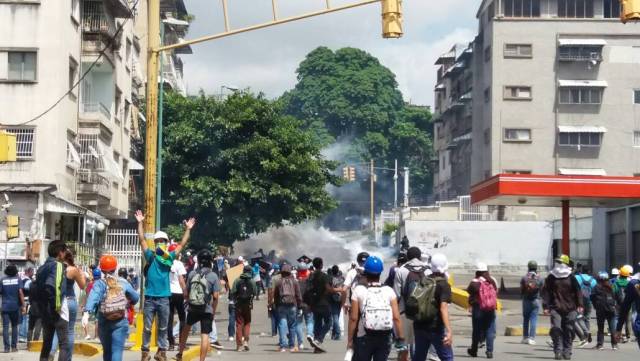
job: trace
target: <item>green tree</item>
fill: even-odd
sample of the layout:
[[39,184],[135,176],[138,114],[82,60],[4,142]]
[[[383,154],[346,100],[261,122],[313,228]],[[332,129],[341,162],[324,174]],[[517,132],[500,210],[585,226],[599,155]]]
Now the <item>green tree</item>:
[[194,239],[201,246],[212,243],[229,244],[245,238],[255,232],[261,232],[272,226],[279,226],[285,222],[296,223],[317,218],[335,207],[335,202],[324,189],[329,184],[338,185],[339,179],[332,174],[337,164],[322,158],[313,134],[302,129],[300,120],[283,115],[280,104],[267,100],[261,95],[238,93],[221,102],[207,96],[187,97],[172,93],[166,95],[164,106],[163,224],[176,225],[189,214],[198,217],[198,225],[195,229]]

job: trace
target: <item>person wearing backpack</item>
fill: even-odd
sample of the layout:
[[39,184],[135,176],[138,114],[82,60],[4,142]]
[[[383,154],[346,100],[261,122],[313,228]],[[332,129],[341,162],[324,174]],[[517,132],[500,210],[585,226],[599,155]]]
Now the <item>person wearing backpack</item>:
[[302,298],[298,282],[293,276],[291,266],[287,264],[283,266],[281,276],[276,282],[274,286],[273,295],[274,302],[277,309],[276,313],[279,317],[278,322],[279,329],[278,330],[280,352],[286,352],[288,348],[292,352],[297,352],[296,339],[297,318],[298,310],[302,303]]
[[494,350],[496,313],[497,305],[497,283],[490,275],[487,264],[479,262],[476,267],[475,277],[470,283],[467,289],[469,296],[468,302],[471,308],[472,322],[472,345],[467,351],[468,355],[472,357],[477,357],[478,346],[481,340],[486,340],[486,357],[492,360]]
[[433,346],[440,361],[453,361],[452,336],[448,307],[452,300],[451,287],[448,282],[445,274],[448,268],[448,260],[444,254],[434,254],[431,259],[431,269],[433,273],[428,276],[424,276],[406,301],[405,310],[407,317],[413,321],[415,340],[415,351],[412,361],[426,361],[430,347]]
[[136,304],[139,299],[139,295],[127,280],[117,275],[117,259],[111,255],[105,255],[100,258],[100,268],[104,275],[102,279],[96,281],[84,307],[84,311],[81,325],[86,326],[89,322],[90,313],[96,315],[100,341],[103,348],[103,361],[122,361],[125,345],[129,332],[129,325],[126,316],[127,308],[130,303]]
[[587,266],[580,264],[576,266],[576,272],[575,276],[580,286],[583,297],[583,305],[584,309],[583,313],[579,315],[576,325],[582,332],[583,336],[579,344],[579,347],[583,347],[592,342],[591,327],[590,321],[592,309],[591,296],[593,289],[596,285],[596,281],[593,277],[589,275],[589,270]]
[[579,284],[576,278],[572,276],[571,259],[566,255],[562,255],[555,259],[555,265],[548,276],[545,280],[542,292],[544,314],[551,317],[551,326],[550,335],[553,341],[553,345],[554,355],[556,360],[570,360],[572,356],[572,343],[575,336],[575,330],[577,317],[583,310],[583,295]]
[[332,322],[330,304],[330,295],[335,292],[341,292],[342,288],[337,287],[333,287],[330,277],[322,271],[323,267],[323,262],[322,258],[317,257],[312,260],[314,271],[309,278],[310,285],[307,291],[307,298],[310,302],[314,320],[314,335],[313,339],[308,338],[309,343],[314,347],[314,353],[323,353],[325,352],[322,346],[325,337],[330,330]]
[[[330,300],[329,300],[331,312],[332,322],[332,329],[331,340],[340,340],[341,335],[342,331],[342,325],[340,321],[340,317],[342,309],[341,299],[342,297],[342,292],[332,292],[330,295]],[[341,289],[345,279],[341,271],[337,265],[331,267],[329,274],[331,278],[331,284],[334,289]]]
[[253,300],[258,291],[252,275],[252,266],[245,265],[242,273],[239,278],[235,280],[230,291],[229,297],[233,299],[236,310],[236,341],[237,351],[249,351],[250,327],[252,319],[251,315],[253,306]]
[[622,335],[623,322],[629,320],[630,311],[633,309],[637,315],[633,324],[633,330],[636,337],[636,341],[640,348],[640,280],[635,278],[628,282],[625,292],[625,297],[619,311],[616,328],[616,340],[620,342]]
[[417,247],[411,247],[406,251],[408,261],[402,266],[397,268],[393,287],[399,300],[399,308],[404,329],[403,334],[410,349],[410,354],[414,344],[413,321],[406,316],[405,309],[405,304],[407,299],[417,283],[422,277],[431,273],[429,266],[422,261],[422,251]]
[[391,348],[392,338],[391,340],[392,328],[398,330],[396,347],[401,350],[406,349],[403,336],[403,328],[396,295],[393,289],[380,283],[380,276],[383,271],[383,264],[381,259],[375,256],[369,256],[364,265],[364,274],[367,284],[356,286],[351,297],[351,311],[349,319],[347,350],[353,351],[353,361],[387,361]]
[[37,307],[41,317],[42,322],[43,342],[40,357],[40,361],[47,361],[51,351],[54,334],[57,334],[59,338],[58,342],[60,348],[59,357],[59,361],[67,361],[70,356],[68,352],[68,316],[64,313],[68,313],[64,308],[66,294],[66,290],[64,257],[67,247],[64,242],[57,240],[50,243],[47,250],[49,256],[44,264],[37,269],[35,284],[38,293],[33,295],[32,303],[37,303]]
[[143,330],[143,340],[141,350],[141,361],[151,361],[150,351],[151,331],[154,318],[157,318],[158,327],[157,336],[158,351],[154,357],[156,361],[167,361],[166,352],[168,348],[168,329],[171,291],[170,282],[170,270],[177,253],[179,253],[189,240],[191,231],[196,222],[195,217],[183,222],[185,229],[181,242],[177,246],[174,251],[168,251],[169,236],[160,230],[153,235],[154,249],[150,249],[145,238],[144,227],[145,215],[139,210],[134,214],[138,224],[138,237],[146,264],[145,270],[144,301],[142,308],[144,329]]
[[537,330],[537,318],[541,307],[540,302],[540,291],[543,286],[543,280],[537,275],[538,265],[536,261],[530,261],[528,264],[528,273],[521,279],[520,286],[522,299],[523,325],[523,337],[522,344],[536,345],[535,339]]
[[597,342],[596,349],[601,350],[603,349],[604,339],[604,331],[605,321],[607,322],[611,336],[612,350],[618,350],[617,342],[615,338],[615,320],[616,302],[612,286],[609,281],[609,276],[607,272],[603,271],[598,274],[598,281],[591,294],[590,299],[596,314],[598,331],[597,332]]
[[203,250],[197,256],[198,268],[192,271],[189,275],[185,297],[187,301],[187,311],[186,324],[181,330],[179,344],[179,351],[176,356],[176,361],[181,361],[186,344],[187,338],[193,325],[200,322],[200,361],[204,361],[206,357],[210,345],[209,336],[213,329],[214,320],[219,298],[220,284],[218,276],[212,269],[213,258],[211,254],[208,250]]
[[[16,265],[10,264],[4,269],[5,276],[0,281],[0,293],[2,297],[2,317],[3,335],[4,353],[17,352],[18,334],[18,327],[20,316],[26,314],[26,305],[23,290],[23,286],[18,276],[18,271]],[[11,333],[8,331],[11,326]]]
[[278,330],[279,316],[277,313],[277,306],[275,302],[274,295],[275,285],[281,278],[280,265],[276,263],[272,265],[270,272],[270,282],[267,288],[267,309],[270,321],[271,321],[271,336],[274,337],[278,334]]
[[[621,313],[622,306],[625,300],[626,296],[627,287],[630,281],[629,278],[633,272],[632,267],[628,265],[622,266],[619,271],[619,275],[613,284],[614,296],[615,294],[617,305],[617,312],[619,316]],[[630,330],[630,326],[633,322],[630,316],[625,319],[618,317],[618,320],[622,320],[622,322],[616,321],[616,327],[623,327],[625,331],[625,337],[621,339],[621,343],[626,343],[630,340],[631,334]]]

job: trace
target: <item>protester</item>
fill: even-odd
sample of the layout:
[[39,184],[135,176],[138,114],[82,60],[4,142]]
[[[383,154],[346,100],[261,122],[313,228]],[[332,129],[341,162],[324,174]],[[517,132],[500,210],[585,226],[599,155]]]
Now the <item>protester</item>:
[[616,327],[616,340],[619,342],[621,338],[621,333],[624,322],[629,320],[629,315],[632,308],[636,315],[633,329],[636,337],[636,341],[640,348],[640,280],[634,278],[628,284],[625,293],[625,297],[623,303],[621,304]]
[[340,340],[342,329],[342,324],[340,318],[342,310],[342,305],[341,301],[342,297],[342,289],[345,279],[341,271],[337,265],[331,267],[328,274],[331,278],[331,287],[341,291],[337,292],[331,292],[329,296],[329,301],[332,320],[331,340]]
[[228,333],[228,341],[232,343],[235,339],[236,331],[235,324],[236,326],[236,309],[235,302],[231,296],[231,293],[230,293],[232,285],[229,284],[228,276],[225,274],[224,278],[225,284],[225,288],[227,292],[228,308],[228,325],[227,329]]
[[[629,278],[633,272],[632,267],[628,265],[626,265],[620,268],[618,277],[613,284],[613,288],[617,303],[617,307],[616,307],[618,315],[620,315],[624,302],[626,298],[627,287],[629,283]],[[631,337],[630,326],[633,322],[630,316],[625,319],[618,317],[618,320],[622,320],[621,324],[616,321],[616,328],[624,327],[625,333],[625,337],[621,339],[621,343],[627,343]]]
[[415,290],[414,294],[409,296],[405,311],[409,314],[409,318],[413,320],[415,340],[415,352],[412,361],[426,361],[429,349],[433,346],[440,361],[453,361],[452,341],[453,337],[449,319],[449,305],[452,300],[451,287],[447,280],[446,272],[448,268],[448,260],[444,254],[435,254],[431,259],[431,266],[432,274],[421,279]]
[[[23,286],[18,276],[18,271],[15,265],[9,264],[4,271],[5,275],[0,282],[0,294],[2,297],[2,313],[3,335],[4,353],[17,352],[18,334],[18,327],[21,314],[25,314],[26,312],[23,290]],[[9,333],[9,327],[11,327],[11,333]]]
[[129,325],[126,316],[126,310],[129,303],[137,304],[139,295],[127,280],[116,275],[117,261],[115,257],[110,255],[103,255],[100,260],[100,268],[105,277],[95,282],[84,309],[82,323],[85,327],[89,321],[90,313],[96,314],[99,331],[100,342],[103,348],[103,361],[122,361],[125,343],[129,333]]
[[140,285],[139,284],[139,277],[134,268],[132,267],[131,266],[128,270],[128,279],[132,286],[133,286],[134,290],[138,291]]
[[253,282],[252,267],[245,265],[241,275],[234,283],[230,291],[230,298],[233,298],[235,304],[236,322],[236,339],[237,351],[249,351],[250,328],[252,317],[253,300],[258,291],[255,283]]
[[387,278],[384,283],[386,285],[393,288],[393,286],[397,269],[403,266],[407,261],[407,255],[405,252],[401,252],[398,256],[396,263],[389,271]]
[[383,264],[381,259],[375,256],[369,256],[364,265],[364,275],[366,279],[366,285],[360,285],[356,286],[351,297],[351,311],[349,321],[347,344],[347,349],[353,351],[353,361],[387,361],[391,348],[391,334],[394,327],[399,331],[397,338],[397,347],[401,350],[406,349],[402,332],[402,326],[396,294],[393,289],[380,283],[380,276],[383,270]]
[[592,305],[590,297],[592,293],[593,289],[596,285],[596,281],[593,277],[589,275],[589,270],[587,266],[578,264],[576,268],[576,272],[575,276],[580,287],[583,297],[583,305],[584,309],[583,313],[578,315],[578,319],[576,323],[577,328],[579,328],[583,336],[579,344],[580,348],[592,342],[590,319],[592,310]]
[[[185,317],[184,299],[187,287],[185,281],[185,277],[187,273],[183,263],[180,260],[179,255],[178,258],[173,261],[170,272],[170,289],[171,291],[169,319],[168,326],[168,334],[169,350],[174,351],[176,344],[173,330],[174,320],[174,316],[177,312],[179,323],[179,331],[184,328]],[[174,252],[178,245],[174,243],[168,247],[168,252]]]
[[260,275],[261,269],[260,265],[256,262],[255,262],[253,266],[252,271],[253,282],[256,284],[258,293],[255,296],[255,300],[258,301],[259,299],[260,291],[261,291],[266,294],[264,287],[263,287]]
[[33,268],[30,272],[31,276],[30,277],[32,281],[27,283],[29,285],[28,290],[29,299],[28,310],[28,325],[27,342],[35,341],[39,340],[42,330],[42,322],[40,308],[40,304],[36,300],[38,296],[38,291],[33,273]]
[[[129,303],[127,309],[126,317],[128,322],[130,326],[134,324],[135,318],[135,305],[131,303]],[[129,275],[127,269],[121,266],[118,270],[117,276],[121,278],[127,280],[131,285],[133,287],[129,278]]]
[[274,297],[274,289],[275,285],[281,277],[280,266],[279,264],[273,264],[271,271],[271,281],[267,289],[267,306],[268,314],[271,324],[271,337],[275,337],[278,333],[279,321],[279,317],[276,304]]
[[184,221],[185,231],[181,241],[172,253],[167,250],[169,237],[165,232],[159,231],[154,234],[154,250],[149,249],[144,234],[144,215],[139,209],[135,215],[138,225],[138,236],[146,263],[145,292],[143,311],[143,323],[144,323],[141,361],[151,361],[150,350],[151,329],[154,317],[157,317],[158,326],[157,336],[158,350],[154,358],[158,361],[167,361],[166,352],[168,348],[168,335],[169,309],[171,293],[169,274],[173,261],[189,239],[191,231],[195,224],[194,218]]
[[413,354],[414,336],[413,321],[407,318],[405,311],[405,304],[407,299],[419,280],[426,275],[430,274],[429,266],[422,261],[422,253],[419,247],[410,247],[407,251],[407,263],[397,269],[393,287],[399,299],[399,306],[402,322],[404,329],[402,333],[405,337],[406,341],[410,348],[410,353]]
[[332,287],[331,280],[327,274],[322,271],[323,267],[323,262],[322,258],[317,257],[312,260],[314,271],[309,278],[310,287],[306,290],[307,294],[305,302],[310,303],[314,319],[314,337],[308,340],[314,348],[314,353],[321,353],[325,352],[322,346],[326,334],[330,331],[332,322],[330,305],[329,301],[331,293],[336,292],[341,292],[342,288],[336,288]]
[[[81,308],[84,308],[92,290],[95,283],[101,279],[102,274],[99,268],[94,268],[92,271],[92,279],[87,285],[85,289],[85,298],[84,303]],[[83,325],[83,329],[85,337],[84,336],[85,340],[89,340],[92,338],[89,333],[89,324],[96,321],[91,314],[89,323]],[[98,332],[99,334],[98,328],[96,323],[94,326],[94,338],[98,338]]]
[[[66,266],[65,274],[66,290],[66,302],[68,310],[68,350],[69,360],[71,360],[73,354],[73,350],[75,330],[75,324],[77,319],[78,305],[74,287],[76,283],[81,291],[86,287],[86,280],[83,273],[75,264],[74,255],[72,249],[67,249],[64,258],[64,263]],[[56,333],[52,346],[52,353],[56,352],[58,345],[58,336]]]
[[[314,316],[310,304],[308,304],[304,296],[307,295],[307,290],[309,286],[308,278],[309,280],[308,266],[305,262],[299,265],[305,270],[300,270],[296,275],[295,270],[292,269],[292,275],[297,278],[303,299],[302,305],[300,306],[301,310],[298,310],[297,319],[296,338],[299,351],[304,349],[304,340],[314,339]],[[307,272],[300,272],[305,271]]]
[[28,336],[29,313],[30,309],[29,302],[29,292],[33,279],[32,279],[34,271],[33,267],[28,267],[25,271],[20,277],[24,298],[26,313],[22,314],[20,319],[19,332],[19,342],[27,342]]
[[298,351],[296,340],[297,316],[298,310],[302,304],[302,297],[298,282],[291,273],[292,270],[290,265],[284,265],[282,269],[281,276],[274,285],[273,296],[274,305],[277,309],[279,332],[278,330],[280,352],[286,352],[288,348],[293,353]]
[[469,296],[468,302],[471,308],[472,320],[472,345],[467,351],[468,355],[472,357],[477,357],[478,348],[481,340],[486,340],[486,357],[489,359],[493,358],[495,336],[495,329],[497,302],[497,283],[491,276],[489,272],[488,267],[485,263],[481,262],[477,264],[475,277],[470,283],[467,289]]
[[604,331],[605,321],[607,322],[611,338],[612,350],[618,350],[617,342],[615,338],[615,328],[616,302],[612,286],[609,281],[609,277],[608,272],[599,272],[597,284],[594,288],[590,296],[592,305],[596,312],[597,324],[598,329],[597,334],[597,342],[596,349],[601,350],[603,349],[604,339]]
[[43,265],[38,268],[36,275],[36,281],[37,293],[31,302],[37,302],[42,319],[43,341],[42,348],[40,354],[40,360],[44,361],[48,360],[52,346],[54,333],[58,335],[58,342],[60,350],[59,355],[59,361],[67,361],[70,356],[68,353],[69,348],[68,333],[68,312],[65,301],[66,291],[64,257],[67,250],[67,245],[63,242],[58,240],[50,243],[47,250],[49,256]]
[[197,255],[198,264],[198,268],[192,272],[189,276],[187,284],[187,296],[188,309],[185,327],[181,329],[179,351],[176,357],[177,361],[181,361],[184,350],[186,346],[186,341],[192,326],[199,322],[201,335],[200,346],[200,361],[204,361],[208,352],[209,346],[209,334],[211,333],[219,298],[220,284],[217,274],[212,270],[213,264],[213,258],[211,254],[208,250],[203,250]]
[[522,299],[523,319],[523,337],[522,344],[536,345],[535,339],[537,330],[537,317],[540,310],[540,291],[543,286],[543,281],[537,273],[538,269],[538,265],[536,261],[530,261],[528,264],[528,273],[521,279],[520,286]]
[[543,290],[543,301],[544,315],[551,315],[551,328],[550,335],[553,340],[553,347],[556,360],[570,360],[572,356],[572,343],[575,336],[575,331],[577,315],[583,311],[583,296],[580,287],[576,278],[571,276],[572,270],[570,266],[571,260],[567,255],[563,255],[555,260],[555,264],[548,277],[546,278]]

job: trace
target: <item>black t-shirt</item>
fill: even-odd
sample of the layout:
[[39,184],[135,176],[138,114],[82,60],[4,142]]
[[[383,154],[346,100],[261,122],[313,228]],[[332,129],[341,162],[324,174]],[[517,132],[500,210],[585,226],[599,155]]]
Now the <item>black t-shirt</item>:
[[329,276],[321,271],[316,271],[310,276],[311,285],[313,288],[314,292],[317,297],[314,301],[312,308],[315,312],[319,311],[323,311],[329,308],[329,295],[327,291],[327,285],[331,285],[332,280]]
[[[437,276],[442,278],[436,282],[435,301],[439,308],[440,304],[444,302],[450,304],[452,301],[452,293],[451,288],[447,280],[442,276]],[[419,329],[436,330],[441,330],[444,326],[441,314],[439,311],[436,319],[432,322],[414,322],[414,326]],[[430,275],[429,278],[435,278],[435,275]]]

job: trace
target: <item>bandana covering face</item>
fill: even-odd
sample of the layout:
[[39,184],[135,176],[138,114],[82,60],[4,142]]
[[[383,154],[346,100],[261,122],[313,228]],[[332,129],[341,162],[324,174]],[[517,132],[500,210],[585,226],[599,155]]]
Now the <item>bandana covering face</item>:
[[156,261],[160,262],[160,263],[165,265],[171,267],[173,263],[173,259],[167,249],[168,246],[166,242],[160,242],[156,243]]

